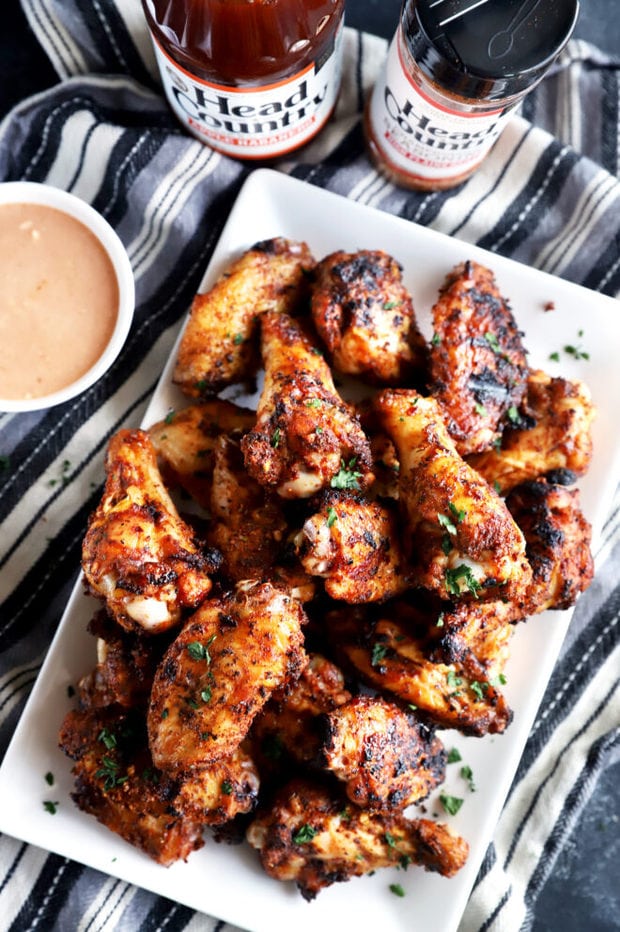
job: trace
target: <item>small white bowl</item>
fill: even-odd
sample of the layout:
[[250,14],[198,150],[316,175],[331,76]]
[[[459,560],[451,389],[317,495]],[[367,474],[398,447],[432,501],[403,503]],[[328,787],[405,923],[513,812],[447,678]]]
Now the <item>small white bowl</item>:
[[135,289],[133,273],[127,253],[119,237],[110,225],[96,210],[76,196],[53,186],[38,183],[17,181],[0,183],[0,205],[30,203],[57,209],[81,222],[100,242],[111,261],[117,280],[119,297],[116,322],[112,335],[103,352],[93,366],[79,378],[63,388],[43,396],[20,400],[0,398],[0,412],[24,412],[44,409],[64,402],[80,394],[97,381],[109,369],[121,350],[127,337],[133,317],[135,305]]

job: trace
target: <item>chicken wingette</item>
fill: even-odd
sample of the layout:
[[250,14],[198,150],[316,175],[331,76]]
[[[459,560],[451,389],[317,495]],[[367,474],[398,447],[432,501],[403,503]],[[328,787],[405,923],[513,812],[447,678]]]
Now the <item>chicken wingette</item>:
[[243,742],[232,754],[204,768],[197,768],[180,776],[176,806],[188,820],[215,827],[222,825],[240,815],[250,813],[257,804],[260,781],[259,775],[253,760]]
[[104,709],[70,711],[64,719],[59,738],[60,746],[74,762],[75,788],[71,795],[78,808],[94,816],[98,821],[161,864],[168,865],[178,860],[184,860],[203,844],[201,822],[184,816],[178,801],[178,783],[155,768],[147,745],[143,719],[129,713],[119,713],[112,708]]
[[521,411],[521,426],[508,427],[502,435],[501,444],[489,451],[472,456],[468,460],[483,477],[504,495],[519,484],[547,475],[552,480],[569,484],[588,470],[592,454],[591,426],[596,412],[589,391],[583,382],[554,378],[540,370],[531,370],[528,376],[527,391]]
[[356,607],[346,607],[328,612],[326,626],[336,655],[346,666],[351,667],[369,684],[379,690],[393,694],[405,704],[415,706],[424,720],[445,728],[453,728],[475,736],[503,732],[510,723],[512,714],[496,684],[489,681],[486,667],[469,653],[466,664],[432,659],[432,652],[436,644],[428,636],[427,620],[404,603],[396,602],[373,612]]
[[355,494],[335,490],[324,493],[317,505],[317,511],[306,520],[295,541],[302,565],[310,575],[323,577],[326,593],[333,598],[350,603],[381,601],[401,593],[410,586],[406,570],[406,564],[399,540],[397,514],[395,510],[377,502],[370,502]]
[[147,434],[140,430],[121,430],[110,439],[106,461],[107,478],[101,502],[90,518],[82,549],[82,568],[90,592],[105,601],[106,608],[120,625],[128,630],[158,633],[179,624],[184,610],[197,608],[212,588],[211,574],[219,567],[221,560],[218,552],[202,550],[191,528],[181,519],[161,479],[153,446]]
[[402,537],[412,566],[412,580],[418,585],[432,590],[443,599],[466,598],[517,600],[526,589],[531,578],[531,570],[525,556],[525,540],[502,499],[459,455],[445,427],[437,401],[407,390],[385,390],[374,400],[384,428],[396,445],[400,464],[399,479],[399,502],[406,527]]
[[280,237],[257,243],[234,262],[207,293],[197,295],[192,305],[190,316],[181,340],[173,380],[187,396],[196,398],[218,390],[227,385],[246,380],[255,372],[258,364],[257,341],[257,318],[266,311],[293,313],[302,306],[308,294],[308,274],[314,266],[314,260],[306,244],[294,242]]
[[410,383],[412,378],[422,381],[425,375],[426,343],[417,327],[411,297],[402,281],[402,268],[392,257],[381,251],[361,250],[354,253],[338,251],[324,258],[315,269],[311,303],[313,322],[336,368],[341,372],[362,377],[371,382],[386,384]]
[[347,797],[360,808],[396,812],[425,799],[445,778],[446,757],[442,743],[427,727],[417,721],[414,714],[380,697],[358,696],[320,717],[323,734],[320,756],[321,765],[344,783]]
[[232,754],[248,732],[253,720],[275,689],[300,673],[307,661],[303,646],[302,625],[305,619],[301,604],[282,589],[267,583],[248,583],[237,585],[233,592],[207,602],[194,614],[165,654],[156,672],[147,718],[150,748],[157,766],[172,772],[187,771],[196,766],[205,767]]
[[237,439],[254,426],[256,414],[221,398],[214,398],[179,411],[170,411],[166,418],[150,427],[148,432],[157,454],[161,472],[167,486],[180,486],[204,509],[209,512],[211,501],[212,479],[216,444],[221,436]]
[[519,331],[507,301],[500,293],[492,272],[478,263],[468,261],[454,269],[447,278],[432,312],[434,332],[430,353],[431,390],[445,411],[447,428],[461,456],[489,449],[501,435],[503,426],[518,416],[516,412],[524,395],[527,372],[526,358]]
[[256,427],[241,440],[247,470],[254,479],[287,499],[309,497],[324,488],[364,489],[372,480],[370,447],[353,410],[338,395],[328,365],[296,322],[285,314],[268,313],[261,316],[262,349],[265,371],[265,382],[258,406]]
[[527,591],[524,604],[525,613],[531,614],[550,609],[565,609],[574,605],[579,594],[589,586],[594,574],[594,565],[590,548],[591,527],[579,507],[579,491],[552,484],[540,479],[519,485],[508,496],[506,503],[525,536],[527,557],[533,572],[532,581]]
[[452,876],[464,865],[468,854],[468,844],[443,825],[427,820],[408,820],[403,815],[362,811],[322,784],[305,779],[296,779],[283,787],[271,806],[256,817],[246,833],[251,846],[258,850],[263,868],[273,878],[295,882],[304,898],[310,901],[323,889],[333,883],[370,873],[379,868],[419,866],[447,877]]

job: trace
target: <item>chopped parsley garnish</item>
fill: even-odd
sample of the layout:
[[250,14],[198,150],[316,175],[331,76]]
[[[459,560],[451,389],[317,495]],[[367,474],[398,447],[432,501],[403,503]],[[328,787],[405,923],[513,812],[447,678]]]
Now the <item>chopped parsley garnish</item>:
[[318,832],[309,824],[305,822],[292,836],[292,841],[296,844],[302,844],[310,842],[315,837]]
[[390,891],[395,895],[399,897],[405,897],[405,892],[401,884],[394,883],[389,885]]
[[221,790],[224,795],[231,795],[233,790],[233,784],[228,780],[226,779],[222,781]]
[[438,346],[441,342],[441,338],[439,334],[440,333],[434,332],[431,341],[431,345],[435,347],[436,346]]
[[466,511],[463,509],[459,509],[455,506],[453,502],[449,502],[448,505],[449,510],[455,520],[456,520],[457,524],[462,522],[466,515]]
[[45,775],[45,780],[47,784],[51,786],[54,784],[55,780],[53,773],[49,772],[48,771]]
[[348,465],[341,459],[341,466],[339,472],[332,477],[330,484],[332,488],[343,490],[359,490],[360,486],[358,481],[362,474],[361,472],[355,470],[355,466],[357,461],[357,456],[350,459]]
[[210,645],[212,644],[216,637],[214,633],[205,644],[199,641],[190,642],[187,646],[187,651],[194,660],[199,661],[203,660],[208,664],[210,664],[212,659],[209,650]]
[[161,720],[166,720],[169,714],[169,710],[166,708],[164,708],[161,713]]
[[475,412],[481,417],[482,417],[486,416],[487,412],[485,406],[478,402],[475,402],[474,407]]
[[114,734],[107,729],[108,728],[103,728],[100,732],[98,736],[98,740],[103,743],[107,750],[111,750],[117,747],[117,740]]
[[374,667],[378,666],[385,657],[387,653],[388,649],[386,645],[379,642],[375,642],[373,646],[371,657],[371,666]]
[[336,511],[333,507],[329,507],[327,514],[327,521],[326,523],[328,528],[331,528],[337,520],[338,516]]
[[440,797],[440,802],[447,813],[451,815],[456,815],[465,801],[461,798],[441,793]]
[[127,776],[119,777],[119,765],[109,757],[105,756],[102,759],[102,767],[95,773],[95,777],[104,780],[104,790],[108,791],[126,782],[128,778]]
[[236,347],[237,346],[243,343],[245,338],[243,334],[241,333],[236,333],[233,339],[233,343]]
[[390,310],[402,305],[402,300],[393,300],[383,303],[383,310]]
[[507,678],[504,673],[500,673],[497,677],[491,678],[489,681],[490,685],[496,688],[501,685],[505,685],[507,682]]
[[566,345],[563,351],[577,360],[584,359],[589,360],[590,356],[588,352],[583,351],[580,346]]
[[[454,670],[449,670],[446,676],[446,681],[449,688],[453,689],[457,689],[461,686],[463,681],[461,677],[457,676]],[[453,693],[453,695],[460,695],[460,693],[456,692],[458,693]]]
[[448,753],[447,758],[447,763],[450,764],[458,762],[462,760],[461,754],[457,748],[453,747]]
[[443,627],[444,625],[444,614],[442,611],[438,617],[436,623],[436,627]]
[[165,424],[171,424],[173,421],[175,417],[176,413],[174,409],[170,409],[166,415],[164,420]]
[[441,547],[443,553],[447,556],[451,553],[452,549],[452,545],[449,534],[445,534],[442,538]]
[[464,588],[474,595],[477,595],[478,590],[481,588],[481,584],[476,580],[470,567],[465,564],[461,564],[453,569],[447,569],[445,575],[446,589],[452,595],[460,595],[463,590],[460,584],[461,579],[464,583]]
[[460,774],[463,779],[468,782],[470,791],[475,793],[476,789],[475,783],[473,777],[473,771],[469,765],[465,765],[461,767]]
[[313,398],[306,400],[305,405],[311,408],[318,408],[322,405],[321,399],[317,398]]
[[206,704],[211,700],[212,696],[212,692],[211,687],[207,686],[206,688],[201,691],[200,696],[201,700]]
[[412,703],[410,703],[409,702],[408,707],[411,711],[416,711],[418,710],[418,706]]
[[387,830],[384,835],[385,840],[387,844],[390,848],[396,848],[396,841],[393,835]]
[[43,806],[46,812],[53,815],[56,814],[58,806],[59,806],[59,802],[57,801],[52,802],[52,801],[47,800],[43,802]]
[[558,362],[560,361],[560,356],[559,352],[556,351],[549,354],[549,358],[551,361]]
[[498,341],[497,337],[494,333],[490,332],[485,332],[484,337],[487,342],[492,350],[497,354],[501,354],[501,348]]
[[273,433],[271,439],[271,444],[272,448],[277,449],[279,445],[281,434],[280,428],[276,428]]
[[444,514],[438,512],[437,516],[440,526],[446,529],[449,534],[456,535],[457,532],[456,527],[451,519]]
[[520,422],[520,416],[517,407],[513,404],[508,408],[507,415],[510,422],[514,425],[518,425]]
[[480,681],[473,681],[469,683],[469,687],[479,700],[483,700],[485,696],[485,692],[488,690],[489,686],[488,682]]

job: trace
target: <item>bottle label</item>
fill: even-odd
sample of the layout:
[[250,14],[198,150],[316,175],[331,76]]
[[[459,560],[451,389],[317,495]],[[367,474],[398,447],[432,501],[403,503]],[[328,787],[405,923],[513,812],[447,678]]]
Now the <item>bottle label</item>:
[[173,61],[152,36],[153,42],[164,89],[169,103],[179,119],[193,135],[224,154],[243,159],[261,159],[279,157],[309,141],[326,122],[336,102],[341,76],[342,44],[342,20],[329,53],[292,76],[273,84],[254,87],[230,87],[206,81],[192,74]]
[[415,177],[433,182],[455,178],[470,171],[478,165],[501,133],[511,112],[502,108],[482,114],[457,111],[432,101],[409,72],[403,59],[399,29],[390,47],[383,72],[376,84],[371,98],[369,117],[375,144],[385,159],[388,166]]

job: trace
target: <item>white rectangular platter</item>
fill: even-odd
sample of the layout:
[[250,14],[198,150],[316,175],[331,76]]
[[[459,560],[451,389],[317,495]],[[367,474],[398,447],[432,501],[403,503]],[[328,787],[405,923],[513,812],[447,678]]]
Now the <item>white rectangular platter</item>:
[[[361,932],[448,932],[456,928],[498,818],[570,620],[570,612],[542,614],[519,627],[508,666],[506,694],[516,716],[506,735],[476,739],[443,732],[446,748],[457,747],[474,774],[477,791],[472,794],[459,774],[460,765],[449,766],[444,792],[466,799],[457,815],[440,817],[468,840],[471,850],[467,866],[450,881],[411,867],[408,871],[386,870],[327,889],[308,905],[291,885],[270,880],[261,870],[256,854],[248,848],[219,845],[211,841],[185,863],[163,869],[73,806],[69,796],[72,786],[70,763],[57,748],[58,727],[71,704],[66,691],[95,663],[95,641],[85,630],[94,606],[77,584],[0,771],[0,830],[254,932],[280,932],[354,928]],[[583,508],[594,529],[595,547],[616,483],[620,458],[620,322],[618,302],[574,285],[269,170],[260,169],[248,178],[232,211],[206,273],[201,290],[210,286],[230,261],[255,242],[275,235],[308,242],[317,260],[335,250],[382,249],[393,255],[404,267],[404,279],[413,296],[419,322],[427,338],[431,335],[430,311],[446,273],[457,263],[470,258],[491,266],[524,334],[531,365],[560,376],[583,378],[589,385],[599,412],[594,429],[595,452],[591,472],[580,482]],[[184,403],[170,382],[174,353],[146,413],[145,427]],[[561,352],[561,363],[550,361],[549,354],[581,342],[590,359],[574,359]],[[44,799],[60,802],[54,817],[43,809]],[[400,883],[406,896],[396,897],[388,887]],[[50,770],[57,780],[51,789],[43,777]],[[427,808],[431,814],[441,809],[431,802]],[[554,312],[544,312],[549,301],[555,305]]]

